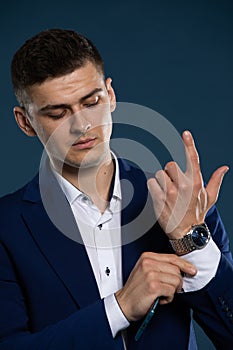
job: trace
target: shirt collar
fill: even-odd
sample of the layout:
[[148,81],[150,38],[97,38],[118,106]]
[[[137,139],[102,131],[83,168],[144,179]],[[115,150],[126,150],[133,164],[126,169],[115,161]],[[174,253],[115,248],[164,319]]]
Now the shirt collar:
[[[51,166],[53,172],[57,180],[67,199],[70,205],[71,204],[78,198],[78,197],[83,196],[87,197],[87,195],[74,186],[67,180],[63,177]],[[115,154],[111,151],[112,157],[115,163],[115,169],[113,190],[111,199],[114,197],[119,199],[121,200],[122,199],[120,183],[119,166],[118,160]]]

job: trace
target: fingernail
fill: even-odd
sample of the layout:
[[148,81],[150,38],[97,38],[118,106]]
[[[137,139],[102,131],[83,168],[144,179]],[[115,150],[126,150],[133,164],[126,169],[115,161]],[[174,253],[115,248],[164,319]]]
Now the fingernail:
[[147,187],[149,191],[151,186],[150,183],[151,181],[149,179],[147,182]]
[[225,174],[229,171],[229,167],[228,167],[224,170],[223,174]]
[[221,175],[221,179],[223,179],[223,178],[228,171],[229,171],[229,167],[226,167],[223,171],[222,169]]
[[184,130],[184,134],[186,138],[190,138],[191,136],[191,135],[190,131],[186,130],[185,132]]
[[197,269],[194,267],[190,267],[189,269],[191,274],[195,275],[197,273]]
[[192,274],[196,274],[197,273],[197,269],[194,265],[190,264],[187,265],[189,266],[187,266],[190,273]]

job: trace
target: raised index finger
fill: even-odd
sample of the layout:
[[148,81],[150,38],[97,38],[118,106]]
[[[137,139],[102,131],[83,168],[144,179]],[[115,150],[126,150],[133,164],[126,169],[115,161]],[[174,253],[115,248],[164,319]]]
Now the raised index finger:
[[186,157],[186,174],[193,177],[197,174],[200,174],[200,169],[199,156],[197,150],[195,146],[194,140],[190,131],[185,130],[187,131],[184,131],[182,137],[184,142]]

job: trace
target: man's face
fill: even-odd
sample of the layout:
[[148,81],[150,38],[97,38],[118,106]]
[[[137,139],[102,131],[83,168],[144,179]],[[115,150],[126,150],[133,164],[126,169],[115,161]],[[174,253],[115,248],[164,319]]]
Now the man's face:
[[22,128],[22,111],[19,106],[15,108],[15,114],[17,122],[24,131],[30,130],[31,135],[36,134],[46,149],[53,161],[58,160],[65,163],[65,166],[77,168],[94,166],[98,165],[109,157],[109,144],[112,128],[111,112],[115,109],[115,95],[112,87],[110,77],[105,82],[103,77],[92,63],[88,62],[87,64],[71,73],[58,78],[48,79],[41,84],[37,84],[29,88],[27,92],[30,101],[24,114],[25,121],[27,127]]

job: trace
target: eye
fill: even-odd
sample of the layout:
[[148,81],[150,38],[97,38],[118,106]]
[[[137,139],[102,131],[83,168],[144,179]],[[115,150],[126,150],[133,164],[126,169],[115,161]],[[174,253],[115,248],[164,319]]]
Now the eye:
[[98,95],[93,102],[92,100],[90,103],[86,103],[85,102],[84,107],[89,108],[96,106],[99,102],[100,99]]
[[56,119],[54,120],[60,119],[64,117],[66,113],[66,110],[63,110],[61,113],[57,114],[48,114],[48,117],[52,119]]

